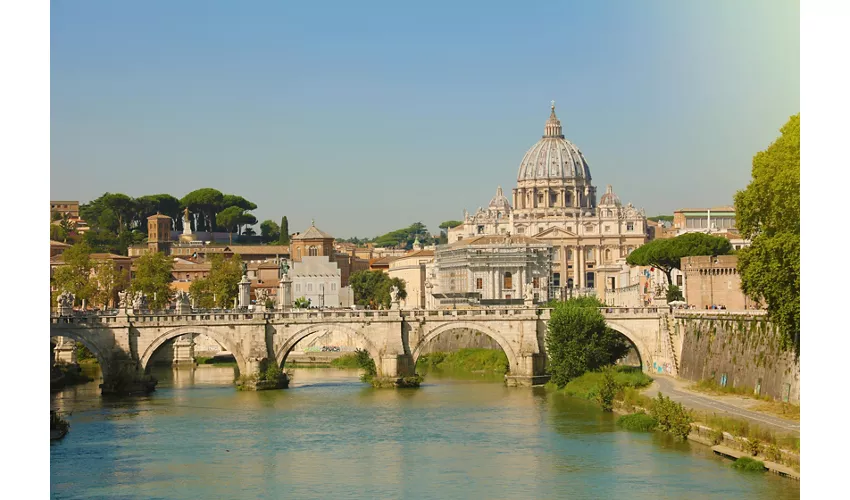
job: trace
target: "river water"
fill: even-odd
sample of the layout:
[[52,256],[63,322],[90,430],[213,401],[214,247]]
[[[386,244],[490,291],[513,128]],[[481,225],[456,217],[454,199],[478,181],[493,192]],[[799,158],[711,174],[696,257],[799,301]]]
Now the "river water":
[[233,385],[233,367],[204,366],[191,370],[155,370],[160,385],[149,397],[113,400],[101,398],[95,381],[51,395],[51,407],[67,414],[72,429],[62,441],[51,444],[51,497],[93,499],[297,498],[428,499],[471,498],[611,498],[648,499],[671,498],[762,498],[775,500],[799,498],[799,482],[768,474],[738,472],[730,467],[731,462],[714,456],[708,447],[675,441],[659,433],[635,433],[617,429],[614,416],[585,401],[535,389],[507,388],[497,380],[479,377],[465,380],[429,375],[420,390],[374,390],[359,381],[356,371],[326,368],[294,369],[291,388],[283,391],[238,392]]

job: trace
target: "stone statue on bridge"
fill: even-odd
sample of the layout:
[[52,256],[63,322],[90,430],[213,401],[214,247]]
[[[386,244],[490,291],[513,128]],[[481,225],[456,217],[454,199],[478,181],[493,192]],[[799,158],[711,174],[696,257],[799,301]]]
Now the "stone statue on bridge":
[[248,269],[247,263],[243,262],[242,265],[242,275],[247,277]]
[[254,290],[256,302],[256,306],[261,310],[265,310],[265,306],[266,302],[269,298],[269,290],[264,288],[258,288]]
[[390,293],[391,303],[398,303],[399,288],[395,285],[394,284],[391,288]]
[[281,259],[279,265],[279,279],[281,279],[285,276],[288,275],[289,267],[288,263],[286,259]]
[[67,291],[63,291],[57,298],[57,301],[60,312],[73,310],[73,306],[75,301],[75,295]]
[[123,290],[118,292],[119,302],[118,307],[122,309],[126,309],[126,308],[130,307],[130,296],[129,291]]
[[140,291],[135,293],[133,300],[133,309],[139,310],[143,310],[148,308],[148,302],[147,295]]
[[532,283],[526,283],[524,286],[524,297],[525,301],[533,301],[534,296]]

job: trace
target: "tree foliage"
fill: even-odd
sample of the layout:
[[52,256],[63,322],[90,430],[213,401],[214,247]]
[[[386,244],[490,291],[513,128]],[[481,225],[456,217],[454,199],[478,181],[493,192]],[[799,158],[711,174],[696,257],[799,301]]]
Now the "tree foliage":
[[147,253],[138,258],[135,263],[135,274],[130,285],[131,294],[142,292],[147,296],[148,304],[151,309],[161,309],[172,300],[173,291],[170,285],[173,279],[172,274],[173,260],[161,252]]
[[594,297],[578,297],[562,302],[555,302],[545,337],[546,346],[549,357],[551,377],[552,382],[562,387],[571,380],[589,371],[597,370],[604,366],[612,364],[626,355],[630,347],[628,341],[619,333],[606,327],[605,319],[598,308],[604,305]]
[[738,252],[738,268],[741,278],[743,292],[749,297],[766,302],[769,318],[782,335],[785,345],[793,345],[799,354],[800,344],[800,114],[793,116],[781,129],[781,136],[764,151],[759,152],[753,159],[752,180],[745,190],[737,192],[734,199],[738,228],[744,237],[751,240],[751,246]]
[[56,267],[53,273],[52,284],[56,291],[52,299],[54,304],[57,296],[63,292],[69,292],[75,295],[75,305],[82,304],[82,300],[90,300],[95,291],[95,285],[91,279],[93,263],[90,257],[92,250],[90,246],[83,241],[70,246],[62,255],[64,265]]
[[294,302],[294,306],[295,308],[304,309],[309,308],[311,304],[310,300],[303,296],[302,297],[296,298]]
[[690,256],[723,255],[729,254],[733,248],[727,238],[694,232],[684,234],[673,238],[653,240],[639,247],[629,254],[626,261],[631,266],[652,266],[661,269],[666,275],[668,283],[672,283],[671,271],[680,267],[682,258]]
[[227,308],[232,307],[234,299],[238,296],[238,285],[242,276],[242,261],[240,255],[235,255],[227,259],[220,255],[215,254],[210,259],[210,271],[207,277],[196,280],[191,283],[189,292],[198,307],[207,308]]
[[220,191],[212,188],[202,188],[193,191],[185,195],[181,200],[181,205],[188,208],[195,216],[195,231],[213,231],[216,220],[215,218],[216,212],[220,210],[223,204],[224,196]]
[[109,307],[110,303],[114,304],[118,292],[123,290],[129,285],[129,275],[128,270],[119,270],[112,261],[107,260],[95,263],[90,278],[94,288],[91,299],[92,305],[103,307]]
[[375,246],[382,247],[394,247],[406,249],[411,249],[414,241],[418,238],[420,242],[424,245],[432,244],[434,239],[427,230],[427,228],[421,222],[417,222],[408,227],[389,232],[374,239]]
[[290,235],[287,216],[283,216],[281,221],[280,228],[279,245],[290,245]]
[[404,280],[397,278],[390,278],[389,275],[381,271],[359,271],[350,275],[349,279],[349,283],[354,293],[354,300],[357,305],[369,306],[374,309],[381,307],[388,309],[391,304],[391,299],[390,292],[393,286],[399,287],[398,298],[404,300],[407,296]]
[[232,234],[236,229],[239,222],[243,217],[245,213],[243,209],[235,206],[231,206],[216,214],[216,223],[227,230],[230,234],[230,242],[232,245]]
[[671,222],[672,224],[674,217],[671,215],[656,215],[658,216],[651,217],[647,217],[647,221],[648,220],[656,222]]
[[280,226],[275,222],[271,220],[264,220],[260,225],[261,235],[261,239],[263,243],[270,243],[272,242],[277,243],[280,238]]

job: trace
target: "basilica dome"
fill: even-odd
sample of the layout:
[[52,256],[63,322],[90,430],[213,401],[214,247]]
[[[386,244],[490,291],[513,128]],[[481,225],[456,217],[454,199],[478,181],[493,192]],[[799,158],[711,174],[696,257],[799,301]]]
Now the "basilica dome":
[[573,144],[564,138],[561,125],[555,113],[555,106],[553,100],[550,116],[545,125],[545,133],[541,140],[529,149],[523,158],[519,168],[517,182],[532,180],[565,180],[579,178],[589,182],[591,178],[589,167],[580,150]]

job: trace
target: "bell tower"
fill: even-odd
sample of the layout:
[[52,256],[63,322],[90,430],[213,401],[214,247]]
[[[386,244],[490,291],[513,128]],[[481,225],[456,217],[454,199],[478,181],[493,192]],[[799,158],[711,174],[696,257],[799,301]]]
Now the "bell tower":
[[148,217],[148,251],[151,253],[162,252],[167,255],[170,253],[171,239],[171,234],[172,219],[168,216],[158,213]]

